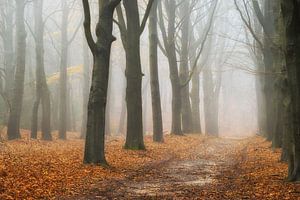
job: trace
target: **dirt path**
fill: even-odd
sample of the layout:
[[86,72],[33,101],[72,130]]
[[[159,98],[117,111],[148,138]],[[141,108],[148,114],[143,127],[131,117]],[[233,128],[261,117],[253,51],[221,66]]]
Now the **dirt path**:
[[202,187],[210,185],[217,181],[217,176],[222,174],[222,172],[233,166],[242,159],[245,159],[247,147],[247,141],[243,140],[207,138],[200,147],[190,152],[192,153],[191,159],[187,160],[183,160],[175,158],[155,163],[129,175],[124,180],[118,181],[110,181],[107,183],[107,187],[97,189],[91,192],[89,196],[81,197],[79,199],[171,199],[175,198],[184,199],[186,198],[191,199],[201,199],[199,196]]

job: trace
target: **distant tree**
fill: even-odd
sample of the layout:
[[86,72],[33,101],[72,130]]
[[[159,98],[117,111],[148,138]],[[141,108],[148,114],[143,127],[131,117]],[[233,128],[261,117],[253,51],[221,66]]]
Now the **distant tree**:
[[[184,0],[179,7],[179,13],[181,21],[180,31],[181,33],[180,44],[181,42],[180,55],[180,59],[179,72],[180,82],[183,83],[188,79],[190,70],[189,67],[189,58],[190,36],[190,32],[191,28],[192,28],[190,23],[191,19],[192,7],[190,0]],[[193,119],[190,98],[190,89],[189,84],[185,84],[181,89],[181,98],[182,104],[181,111],[182,131],[185,133],[189,133],[193,132]]]
[[20,120],[22,108],[22,104],[24,91],[25,67],[26,51],[26,34],[24,18],[24,14],[26,2],[25,0],[15,0],[16,4],[16,23],[15,21],[16,27],[16,68],[14,80],[14,89],[12,97],[10,114],[9,115],[7,134],[9,140],[21,138],[20,131]]
[[[62,0],[62,10],[61,33],[61,38],[60,61],[60,72],[59,95],[59,138],[65,140],[67,137],[66,133],[67,131],[67,126],[70,118],[68,106],[68,98],[69,100],[68,93],[68,79],[67,72],[69,53],[69,47],[75,38],[76,35],[80,29],[80,24],[76,27],[74,32],[73,35],[69,36],[68,31],[69,23],[70,7],[70,3],[66,0]],[[73,1],[73,6],[75,5]]]
[[12,99],[13,90],[14,78],[15,67],[14,62],[14,44],[13,40],[14,22],[14,17],[15,11],[14,6],[14,1],[10,0],[3,0],[1,1],[0,10],[1,27],[0,34],[1,38],[3,42],[3,54],[4,52],[3,60],[5,76],[4,77],[5,83],[4,90],[4,94],[9,101],[13,100]]
[[85,37],[83,37],[83,79],[82,93],[83,101],[82,121],[81,128],[81,139],[85,139],[86,135],[87,113],[88,101],[91,75],[90,74],[90,69],[91,61],[89,52],[89,48]]
[[120,2],[120,0],[101,0],[98,2],[99,10],[99,17],[95,32],[97,37],[97,42],[94,41],[91,31],[91,17],[89,4],[89,0],[82,0],[84,11],[85,20],[84,21],[84,26],[86,38],[94,58],[91,90],[88,105],[87,125],[84,158],[84,163],[102,164],[105,165],[107,164],[105,157],[104,147],[105,139],[105,114],[107,102],[107,94],[109,78],[110,54],[112,42],[116,39],[112,34],[113,28],[113,14],[116,7]]
[[51,131],[51,111],[50,96],[50,92],[48,88],[46,77],[44,66],[44,31],[43,10],[43,6],[44,0],[34,0],[34,17],[35,25],[34,30],[33,37],[35,41],[36,61],[36,94],[35,101],[33,107],[32,117],[31,132],[31,138],[37,139],[38,121],[38,114],[39,106],[41,103],[42,109],[42,120],[41,124],[42,132],[42,139],[47,140],[52,140]]
[[[159,3],[159,26],[162,34],[163,48],[160,44],[162,50],[168,59],[168,60],[172,90],[172,122],[171,133],[175,135],[182,135],[181,116],[181,108],[182,104],[181,99],[181,87],[177,60],[176,47],[176,18],[177,6],[176,1],[164,1],[164,7],[162,2]],[[164,8],[166,12],[166,21],[164,14]],[[165,24],[167,21],[167,25]]]

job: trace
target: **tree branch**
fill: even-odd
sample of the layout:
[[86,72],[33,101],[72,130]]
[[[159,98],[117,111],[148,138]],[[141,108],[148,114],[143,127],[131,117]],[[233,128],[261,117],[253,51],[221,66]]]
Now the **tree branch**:
[[84,26],[85,34],[87,41],[88,44],[92,52],[95,53],[95,52],[97,48],[96,44],[93,38],[91,31],[91,19],[90,12],[89,1],[87,0],[82,0],[83,7],[84,11]]
[[145,28],[147,20],[150,14],[152,6],[155,0],[149,0],[144,16],[140,27],[140,35],[142,34]]

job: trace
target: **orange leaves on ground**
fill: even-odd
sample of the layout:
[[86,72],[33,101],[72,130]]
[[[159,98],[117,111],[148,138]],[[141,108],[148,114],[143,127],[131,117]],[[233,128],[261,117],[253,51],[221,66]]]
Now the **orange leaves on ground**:
[[281,152],[280,150],[271,151],[271,143],[260,137],[250,138],[249,143],[240,155],[239,162],[232,166],[223,169],[223,173],[217,177],[217,184],[203,188],[202,195],[212,196],[208,199],[259,199],[267,200],[300,199],[300,185],[296,183],[289,183],[285,181],[287,174],[287,164],[280,162]]
[[83,157],[84,141],[73,139],[66,141],[62,141],[56,140],[52,142],[46,142],[38,140],[34,141],[28,139],[28,133],[24,133],[26,139],[9,142],[0,143],[0,199],[46,199],[56,198],[60,196],[75,196],[82,193],[88,189],[90,190],[94,187],[99,187],[99,182],[105,183],[105,181],[122,179],[130,173],[151,163],[173,157],[181,158],[189,155],[189,150],[198,145],[203,141],[203,137],[194,135],[181,137],[171,136],[166,136],[165,143],[161,144],[153,143],[150,138],[146,138],[147,151],[136,151],[126,150],[122,148],[124,143],[123,139],[115,139],[108,141],[106,151],[107,159],[111,167],[106,169],[99,166],[88,166],[82,164]]

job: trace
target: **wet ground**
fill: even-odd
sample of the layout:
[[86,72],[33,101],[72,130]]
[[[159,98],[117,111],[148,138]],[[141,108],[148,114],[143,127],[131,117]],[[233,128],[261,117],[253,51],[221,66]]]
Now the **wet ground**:
[[216,181],[218,176],[222,175],[222,172],[233,166],[245,156],[246,152],[247,142],[236,139],[224,139],[209,138],[202,142],[204,143],[192,152],[194,152],[190,159],[186,160],[182,160],[179,158],[173,158],[157,163],[153,163],[152,165],[133,173],[123,180],[108,182],[108,186],[104,188],[97,188],[92,191],[88,197],[80,197],[80,199],[175,199],[197,199],[202,187],[212,184]]

